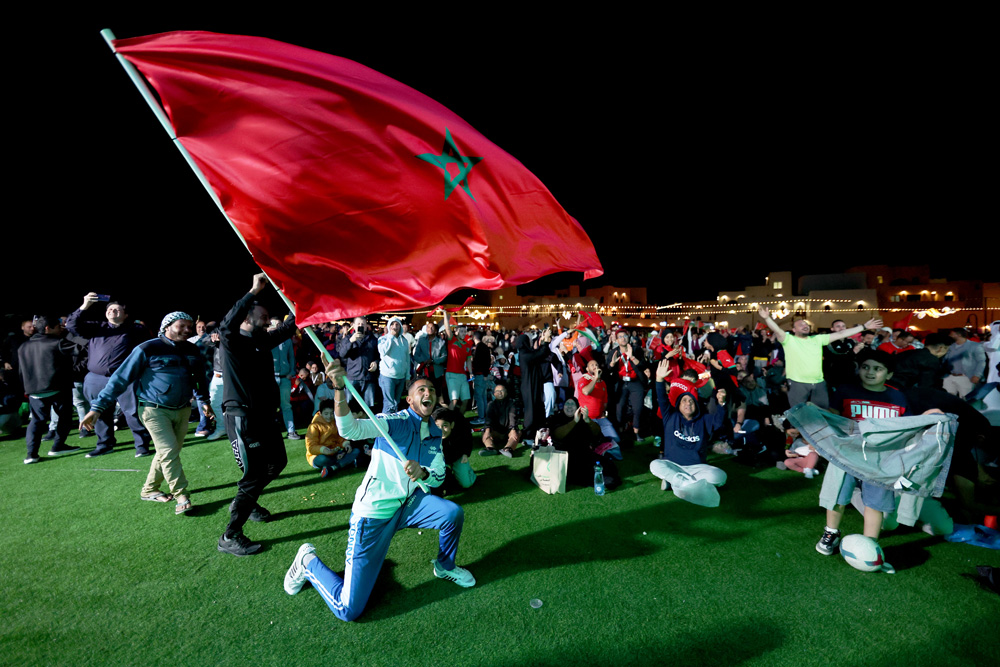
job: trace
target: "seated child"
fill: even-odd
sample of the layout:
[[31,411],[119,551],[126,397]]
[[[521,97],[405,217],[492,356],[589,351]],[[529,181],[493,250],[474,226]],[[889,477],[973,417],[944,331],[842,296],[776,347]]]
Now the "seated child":
[[799,431],[785,422],[786,448],[786,460],[777,462],[776,466],[780,469],[787,469],[802,473],[806,478],[811,479],[820,473],[816,468],[820,457],[815,449],[801,438]]
[[439,406],[432,414],[432,418],[442,432],[442,446],[446,469],[446,477],[443,487],[449,487],[456,483],[462,488],[470,488],[477,478],[469,463],[472,445],[470,426],[463,416],[456,410]]
[[334,416],[335,400],[324,400],[309,426],[306,435],[306,459],[312,467],[321,469],[321,476],[325,478],[333,472],[349,465],[354,464],[359,454],[359,450],[353,448],[350,443],[344,440],[338,433]]

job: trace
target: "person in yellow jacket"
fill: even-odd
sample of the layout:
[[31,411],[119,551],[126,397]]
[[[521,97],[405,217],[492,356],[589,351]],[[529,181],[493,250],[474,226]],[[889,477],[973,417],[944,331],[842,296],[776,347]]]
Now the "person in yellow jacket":
[[313,467],[321,470],[321,476],[325,478],[337,470],[356,463],[360,450],[353,448],[351,444],[342,438],[337,429],[334,414],[335,402],[331,400],[325,400],[320,403],[319,408],[308,428],[306,435],[306,457],[309,464]]

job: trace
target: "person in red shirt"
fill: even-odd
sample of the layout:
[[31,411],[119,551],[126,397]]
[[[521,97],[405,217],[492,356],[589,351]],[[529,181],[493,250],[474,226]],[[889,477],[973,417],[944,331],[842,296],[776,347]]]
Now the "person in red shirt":
[[912,344],[913,338],[913,334],[901,329],[897,329],[893,333],[892,339],[880,345],[877,349],[890,354],[897,354],[902,352],[916,349]]
[[445,377],[451,409],[460,409],[463,416],[467,410],[471,397],[468,380],[468,372],[471,372],[472,354],[473,346],[467,337],[467,328],[460,325],[453,334],[449,321],[448,312],[444,310],[444,332],[447,339],[447,351],[448,355],[445,372]]
[[620,427],[625,428],[624,416],[626,404],[630,404],[632,412],[632,424],[635,437],[638,438],[644,396],[646,391],[645,382],[646,377],[645,372],[646,366],[642,358],[641,350],[634,350],[624,330],[620,330],[616,335],[617,346],[614,350],[609,365],[610,372],[618,374],[621,383],[620,396],[616,409],[616,417]]
[[576,396],[579,400],[580,406],[591,419],[600,426],[602,433],[616,443],[620,442],[620,438],[606,415],[608,399],[607,386],[601,378],[603,372],[597,360],[590,360],[586,367],[587,371],[576,384]]

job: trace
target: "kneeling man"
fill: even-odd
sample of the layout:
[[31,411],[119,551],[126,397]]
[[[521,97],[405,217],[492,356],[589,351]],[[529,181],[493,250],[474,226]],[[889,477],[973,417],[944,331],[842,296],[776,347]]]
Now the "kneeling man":
[[362,613],[370,595],[395,532],[406,527],[440,529],[438,558],[432,562],[434,575],[465,587],[475,586],[475,580],[471,573],[454,563],[464,520],[463,508],[450,501],[425,493],[416,485],[419,479],[431,487],[439,486],[446,477],[441,432],[431,417],[436,404],[436,394],[432,381],[422,377],[412,381],[407,389],[408,409],[388,415],[381,414],[377,417],[407,460],[399,460],[371,420],[355,420],[348,409],[344,369],[335,360],[326,369],[335,390],[335,420],[339,433],[347,440],[376,439],[371,451],[372,460],[356,494],[350,519],[344,578],[339,577],[315,555],[315,547],[308,543],[302,545],[285,577],[284,588],[291,595],[297,594],[308,579],[336,616],[345,621],[354,620]]

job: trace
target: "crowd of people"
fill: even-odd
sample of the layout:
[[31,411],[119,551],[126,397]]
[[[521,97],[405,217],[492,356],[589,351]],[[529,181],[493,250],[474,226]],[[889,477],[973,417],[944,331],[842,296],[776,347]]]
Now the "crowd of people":
[[[648,470],[679,498],[704,506],[717,506],[728,475],[719,464],[728,457],[748,466],[772,466],[823,481],[820,499],[827,512],[818,552],[835,552],[846,507],[854,503],[863,514],[864,534],[876,539],[897,511],[900,493],[856,474],[857,469],[790,421],[795,406],[810,405],[856,422],[916,415],[956,415],[957,425],[947,478],[963,522],[998,509],[996,430],[976,407],[998,382],[998,325],[982,340],[962,328],[918,337],[910,330],[885,328],[877,318],[852,326],[836,320],[828,332],[814,333],[804,318],[781,327],[762,306],[758,328],[715,328],[696,321],[657,330],[610,329],[595,313],[520,330],[474,329],[455,323],[444,309],[416,331],[396,316],[377,331],[365,317],[312,327],[323,349],[305,340],[292,315],[272,318],[256,297],[269,284],[262,273],[217,324],[175,310],[163,317],[156,332],[130,317],[124,305],[91,291],[67,317],[45,313],[25,322],[2,346],[0,432],[19,438],[26,418],[26,464],[39,463],[41,442],[51,441],[48,457],[81,451],[69,436],[76,423],[79,439],[95,438],[86,458],[104,456],[116,448],[116,429],[130,429],[136,458],[152,457],[140,499],[174,505],[177,515],[194,507],[180,449],[194,419],[196,438],[229,440],[240,476],[217,549],[240,557],[262,549],[244,533],[245,523],[269,518],[259,499],[288,463],[284,440],[304,440],[306,460],[322,479],[357,466],[366,470],[352,507],[345,576],[339,577],[317,557],[313,545],[303,544],[285,577],[285,590],[294,595],[309,580],[337,617],[350,621],[363,611],[394,532],[411,526],[440,529],[440,549],[432,573],[465,587],[476,584],[472,574],[455,563],[465,513],[447,497],[476,483],[476,456],[518,456],[548,443],[569,453],[568,481],[583,485],[591,483],[595,462],[601,463],[607,489],[620,485],[619,463],[650,445],[659,449]],[[930,533],[950,532],[951,518],[931,499],[922,515]]]

